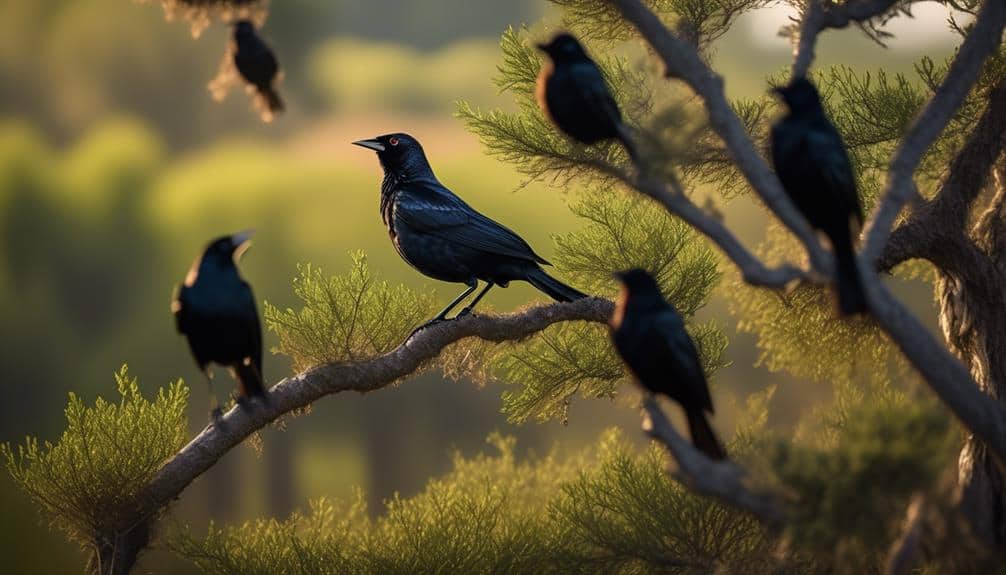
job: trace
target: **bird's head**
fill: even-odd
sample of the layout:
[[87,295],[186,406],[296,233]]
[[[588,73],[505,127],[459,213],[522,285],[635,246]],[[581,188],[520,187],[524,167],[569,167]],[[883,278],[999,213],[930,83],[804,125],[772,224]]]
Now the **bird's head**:
[[655,279],[651,274],[644,270],[639,268],[635,268],[629,270],[617,272],[613,275],[620,282],[625,290],[631,295],[660,294],[660,289]]
[[355,145],[370,149],[376,152],[383,168],[387,171],[403,175],[417,175],[418,170],[429,169],[424,150],[418,141],[413,137],[404,133],[394,133],[352,142]]
[[237,273],[236,264],[244,253],[251,245],[251,238],[254,234],[254,230],[246,230],[235,234],[223,236],[213,240],[208,244],[203,253],[193,264],[185,280],[185,285],[189,286],[193,285],[199,276],[205,274],[215,275],[219,272],[230,273]]
[[564,62],[572,62],[588,58],[584,49],[578,40],[572,35],[568,33],[560,33],[555,36],[547,43],[541,43],[537,44],[537,48],[549,55],[552,60],[557,63]]
[[231,235],[223,236],[212,241],[207,247],[204,252],[204,259],[208,258],[222,265],[227,265],[230,263],[237,263],[243,254],[251,245],[251,239],[254,234],[254,230],[247,230]]
[[661,306],[664,302],[659,286],[653,276],[644,270],[637,268],[624,271],[616,272],[612,275],[621,283],[621,290],[616,302],[614,313],[610,321],[611,327],[618,328],[621,324],[626,314],[630,309],[640,311]]
[[803,111],[816,109],[821,106],[819,93],[813,84],[806,77],[799,77],[790,82],[788,85],[775,87],[772,91],[779,96],[791,111]]
[[234,28],[235,36],[242,37],[254,36],[255,32],[254,25],[248,20],[239,20],[234,24]]

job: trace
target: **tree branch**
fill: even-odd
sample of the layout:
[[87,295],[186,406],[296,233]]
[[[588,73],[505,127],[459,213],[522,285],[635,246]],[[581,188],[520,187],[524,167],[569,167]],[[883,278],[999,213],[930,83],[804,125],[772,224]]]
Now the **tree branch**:
[[976,19],[974,26],[960,47],[943,82],[910,127],[890,163],[883,199],[866,226],[866,244],[861,257],[871,264],[879,258],[890,235],[893,224],[907,202],[918,194],[913,176],[923,155],[960,107],[977,79],[983,63],[1000,45],[1006,18],[1006,3],[1001,0],[986,0]]
[[658,17],[639,0],[614,0],[625,19],[634,25],[664,63],[667,75],[682,79],[701,97],[713,128],[725,143],[734,161],[758,195],[783,223],[795,234],[808,252],[812,268],[830,273],[832,269],[832,256],[824,250],[807,223],[784,192],[778,179],[755,148],[742,123],[726,98],[722,80],[703,60],[694,47],[665,27]]
[[745,282],[751,285],[776,288],[783,288],[797,281],[809,278],[809,274],[798,268],[785,264],[775,268],[769,268],[744,246],[734,234],[718,219],[707,213],[691,201],[680,187],[675,186],[676,181],[671,182],[671,189],[655,179],[643,177],[636,180],[630,184],[637,190],[663,204],[668,211],[676,215],[715,243],[738,268]]
[[794,49],[794,61],[792,67],[792,78],[806,77],[814,58],[817,35],[826,29],[842,29],[853,23],[864,22],[887,12],[901,0],[853,0],[840,4],[829,3],[826,7],[821,0],[808,0],[807,7],[800,24],[799,33]]
[[[886,194],[868,226],[866,253],[860,257],[862,282],[874,317],[937,395],[977,437],[986,442],[1001,463],[1006,462],[1006,409],[981,392],[965,366],[933,337],[916,317],[894,297],[875,272],[875,266],[883,253],[895,219],[909,199],[916,193],[913,176],[922,155],[960,106],[976,80],[982,63],[999,44],[1006,19],[1006,1],[986,0],[971,31],[961,47],[944,81],[913,124],[892,160]],[[722,83],[691,46],[676,36],[639,0],[614,0],[624,17],[635,26],[665,64],[667,74],[682,78],[703,99],[713,127],[726,144],[742,173],[768,206],[797,236],[807,249],[814,269],[831,271],[831,261],[784,193],[777,179],[756,151],[742,124],[727,102]]]
[[[899,264],[915,258],[930,259],[932,250],[930,249],[931,243],[935,238],[933,231],[928,225],[929,218],[921,213],[910,218],[894,230],[881,256],[875,263],[875,269],[880,273],[888,273]],[[925,211],[928,204],[920,208],[920,213]]]
[[908,573],[918,561],[924,528],[927,504],[925,496],[920,493],[914,496],[907,508],[901,534],[891,547],[887,557],[885,571],[885,575],[903,575]]
[[781,529],[785,516],[780,500],[772,494],[752,491],[749,487],[745,470],[730,460],[714,461],[698,450],[675,429],[661,409],[653,395],[647,395],[643,402],[644,414],[643,429],[649,436],[663,445],[678,465],[672,472],[673,476],[691,490],[718,500],[732,507],[748,512],[773,531]]
[[966,428],[985,443],[1001,464],[1006,463],[1006,410],[999,402],[983,393],[973,379],[967,368],[930,334],[924,325],[906,308],[899,302],[875,274],[870,273],[870,280],[864,282],[872,314],[878,323],[937,395],[951,410]]
[[985,187],[994,166],[1006,145],[1006,80],[1002,80],[989,92],[987,106],[965,143],[955,156],[933,202],[932,213],[934,227],[945,233],[956,234],[965,234],[972,205]]
[[324,396],[346,391],[368,392],[383,388],[416,371],[450,345],[464,338],[477,337],[488,341],[499,342],[524,339],[556,323],[570,321],[606,322],[613,311],[613,303],[607,299],[589,298],[572,302],[536,306],[512,314],[468,316],[434,325],[421,331],[393,350],[364,362],[323,365],[283,380],[269,390],[267,403],[252,402],[249,408],[235,407],[223,416],[218,425],[209,425],[163,466],[139,498],[137,511],[126,531],[141,527],[145,529],[150,518],[173,501],[194,480],[210,468],[229,451],[249,436],[285,414],[305,407]]

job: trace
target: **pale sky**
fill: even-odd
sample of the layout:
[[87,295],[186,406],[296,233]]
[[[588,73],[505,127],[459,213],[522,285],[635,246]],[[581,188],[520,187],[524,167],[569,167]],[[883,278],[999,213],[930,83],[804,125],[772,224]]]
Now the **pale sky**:
[[[947,26],[947,19],[951,11],[947,8],[935,2],[923,2],[912,7],[913,18],[900,16],[889,23],[885,28],[896,36],[887,43],[892,47],[918,48],[958,41]],[[788,17],[796,12],[788,6],[776,6],[753,12],[747,22],[747,30],[750,40],[769,48],[789,49],[789,41],[774,34],[766,34],[764,30],[777,30],[788,23]],[[966,22],[965,18],[959,15],[957,21]]]

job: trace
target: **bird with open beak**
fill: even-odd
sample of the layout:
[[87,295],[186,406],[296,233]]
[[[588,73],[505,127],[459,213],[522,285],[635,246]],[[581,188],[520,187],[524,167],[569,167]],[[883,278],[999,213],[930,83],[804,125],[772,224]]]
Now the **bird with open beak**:
[[262,376],[262,334],[255,300],[251,287],[239,274],[237,262],[250,245],[253,231],[246,231],[213,240],[193,263],[184,281],[177,289],[171,307],[175,317],[177,330],[186,337],[196,364],[206,377],[210,388],[212,417],[215,421],[219,419],[221,412],[212,387],[212,363],[228,368],[239,385],[239,403],[245,398],[265,398],[265,387]]

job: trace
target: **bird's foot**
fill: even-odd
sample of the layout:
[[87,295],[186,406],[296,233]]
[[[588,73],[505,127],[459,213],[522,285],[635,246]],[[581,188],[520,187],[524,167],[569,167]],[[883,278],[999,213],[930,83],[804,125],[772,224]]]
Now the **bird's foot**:
[[215,427],[223,431],[226,427],[223,421],[223,414],[222,410],[219,406],[212,409],[210,413],[211,424]]
[[263,394],[264,395],[258,395],[248,396],[240,395],[235,398],[236,403],[243,409],[247,411],[251,411],[262,408],[269,405],[269,401],[267,396]]
[[471,307],[466,307],[459,312],[454,319],[459,319],[468,316],[476,317]]

